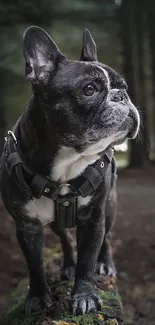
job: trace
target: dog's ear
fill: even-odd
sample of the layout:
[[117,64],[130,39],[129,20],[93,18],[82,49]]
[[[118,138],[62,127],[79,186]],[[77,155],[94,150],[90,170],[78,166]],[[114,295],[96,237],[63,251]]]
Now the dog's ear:
[[83,33],[83,42],[82,46],[81,61],[96,61],[98,60],[97,55],[97,50],[95,41],[93,39],[91,34],[88,29],[85,29]]
[[26,78],[33,84],[40,84],[40,83],[44,84],[48,83],[49,78],[51,73],[54,69],[55,66],[58,61],[64,59],[65,57],[59,50],[56,44],[44,30],[36,26],[30,26],[25,32],[23,38],[23,51],[26,63],[26,67],[25,72]]

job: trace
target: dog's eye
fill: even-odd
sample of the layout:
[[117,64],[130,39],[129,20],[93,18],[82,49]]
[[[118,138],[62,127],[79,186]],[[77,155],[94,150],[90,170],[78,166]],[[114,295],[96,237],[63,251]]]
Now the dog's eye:
[[83,91],[84,95],[88,96],[92,96],[96,91],[96,88],[91,84],[89,84],[83,88]]

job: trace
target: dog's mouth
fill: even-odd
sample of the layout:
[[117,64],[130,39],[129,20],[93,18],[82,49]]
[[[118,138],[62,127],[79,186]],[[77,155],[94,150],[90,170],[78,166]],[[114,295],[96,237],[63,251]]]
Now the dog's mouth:
[[126,118],[123,122],[120,127],[117,131],[118,136],[118,138],[116,134],[116,138],[108,147],[121,144],[127,139],[133,139],[137,136],[139,129],[140,123],[140,119],[139,114],[135,107],[133,106],[130,110]]
[[138,112],[135,108],[131,108],[126,118],[121,125],[118,131],[124,130],[128,131],[126,133],[126,138],[133,139],[137,136],[139,129],[140,120]]
[[129,112],[128,116],[131,120],[132,118],[132,127],[128,134],[128,136],[130,139],[134,139],[137,135],[139,130],[140,120],[139,113],[137,111],[133,111],[132,108]]
[[[109,136],[108,134],[102,138],[100,138],[100,140],[93,136],[94,137],[89,137],[89,140],[87,140],[87,144],[88,148],[94,148],[95,152],[99,152],[114,146],[114,145],[118,145],[123,143],[126,139],[133,139],[137,136],[139,128],[140,120],[138,112],[134,106],[132,107],[131,107],[128,114],[124,120],[122,122],[117,129],[116,131],[116,128],[113,134],[113,132],[109,132]],[[90,151],[89,149],[86,151]]]

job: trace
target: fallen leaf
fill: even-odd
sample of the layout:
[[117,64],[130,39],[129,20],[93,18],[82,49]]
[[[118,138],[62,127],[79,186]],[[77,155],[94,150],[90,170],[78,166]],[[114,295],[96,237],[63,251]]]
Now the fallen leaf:
[[108,325],[119,325],[117,319],[112,319],[108,321]]
[[100,320],[104,320],[104,319],[103,315],[99,314],[98,315],[98,319]]

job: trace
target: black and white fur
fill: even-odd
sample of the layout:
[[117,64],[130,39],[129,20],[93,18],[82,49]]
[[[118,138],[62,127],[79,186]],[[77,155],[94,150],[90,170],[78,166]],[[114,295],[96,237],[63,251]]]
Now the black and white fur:
[[[47,33],[38,27],[32,26],[25,31],[23,47],[26,64],[26,77],[32,85],[33,95],[26,110],[20,118],[19,122],[20,130],[20,146],[27,163],[39,173],[61,183],[61,195],[67,194],[68,190],[66,183],[80,175],[88,165],[91,165],[99,159],[102,152],[116,144],[122,143],[126,138],[135,138],[139,128],[139,114],[129,98],[126,84],[123,78],[108,66],[98,62],[95,42],[88,30],[84,31],[81,61],[69,60],[61,53],[57,46]],[[83,314],[96,311],[101,308],[101,300],[95,292],[93,284],[93,277],[96,266],[99,273],[112,275],[116,273],[109,245],[109,232],[112,226],[115,214],[116,194],[115,184],[111,189],[111,166],[106,171],[104,181],[93,194],[85,198],[79,197],[78,202],[77,245],[78,254],[75,275],[75,282],[72,294],[72,312]],[[25,312],[35,311],[43,307],[50,308],[51,304],[50,290],[47,283],[43,265],[43,226],[50,223],[53,229],[60,237],[64,254],[63,275],[68,278],[73,275],[75,263],[68,230],[56,229],[54,211],[54,204],[52,200],[42,196],[40,199],[26,200],[15,183],[7,174],[3,166],[1,172],[1,178],[2,196],[4,204],[16,222],[17,236],[21,248],[26,259],[29,271],[30,285],[29,293],[25,305]]]

